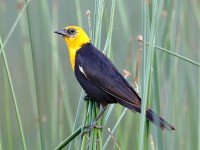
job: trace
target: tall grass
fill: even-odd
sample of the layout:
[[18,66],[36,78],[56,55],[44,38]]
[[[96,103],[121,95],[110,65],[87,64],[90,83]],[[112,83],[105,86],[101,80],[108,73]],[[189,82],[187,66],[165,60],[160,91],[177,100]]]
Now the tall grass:
[[[200,104],[199,100],[200,80],[200,46],[199,42],[200,36],[200,4],[199,0],[185,1],[176,0],[162,1],[153,0],[149,1],[114,1],[99,0],[79,1],[52,1],[42,0],[38,1],[19,0],[10,2],[0,1],[0,118],[0,149],[117,149],[161,149],[165,150],[172,149],[199,149],[200,133]],[[138,115],[118,105],[111,105],[97,125],[103,125],[103,130],[95,129],[81,138],[81,133],[85,125],[93,122],[100,110],[99,104],[82,100],[85,94],[76,81],[69,62],[67,48],[62,38],[52,32],[67,25],[80,25],[90,36],[93,44],[105,53],[115,64],[122,74],[124,69],[128,70],[132,75],[127,79],[134,87],[136,79],[139,93],[142,98],[142,113]],[[149,107],[159,114],[165,119],[176,127],[176,131],[170,132],[161,130],[145,120],[145,107]],[[142,47],[142,55],[140,51],[141,41],[138,42],[136,38],[139,34],[143,36]],[[91,10],[89,17],[85,14],[87,10]]]

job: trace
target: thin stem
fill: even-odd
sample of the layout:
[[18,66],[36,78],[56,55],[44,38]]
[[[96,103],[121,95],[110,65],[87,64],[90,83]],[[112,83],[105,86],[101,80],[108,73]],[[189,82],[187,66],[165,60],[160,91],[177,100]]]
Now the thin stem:
[[75,131],[67,138],[55,149],[57,150],[61,150],[63,148],[77,136],[81,133],[82,127],[81,125],[76,131]]
[[[18,16],[10,30],[8,34],[3,43],[4,49],[7,43],[14,31],[16,27],[19,22],[19,20],[20,20],[22,16],[24,11],[28,5],[30,1],[31,0],[27,0],[25,4],[21,10]],[[2,52],[0,48],[0,56]]]
[[25,139],[23,130],[20,116],[18,107],[17,102],[17,101],[13,85],[9,69],[6,56],[4,50],[4,46],[2,42],[1,37],[0,38],[0,46],[2,50],[2,54],[3,60],[5,64],[6,73],[8,78],[9,84],[10,86],[13,99],[14,105],[15,110],[17,118],[17,122],[19,126],[21,139],[22,139],[23,147],[24,150],[28,149],[27,148]]
[[103,150],[105,149],[107,145],[111,138],[111,135],[113,134],[121,121],[126,113],[127,109],[128,110],[126,107],[120,116],[118,120],[114,126],[111,132],[111,133],[113,133],[109,135],[107,139],[106,140],[106,141],[103,146]]
[[39,82],[37,72],[36,57],[34,45],[33,38],[32,25],[31,20],[31,16],[29,6],[27,8],[27,16],[28,26],[30,42],[31,49],[33,60],[32,58],[33,62],[33,68],[35,81],[34,85],[35,83],[35,88],[37,104],[38,117],[39,123],[39,131],[40,131],[39,133],[40,137],[41,149],[45,149],[44,136],[44,132],[42,122],[43,122],[42,119],[42,111],[39,101],[40,103],[40,97],[39,93],[40,90],[38,82]]
[[156,46],[155,44],[155,48],[162,51],[177,57],[178,58],[179,58],[194,65],[200,67],[200,63],[194,61],[181,55],[174,52],[166,49],[159,46]]

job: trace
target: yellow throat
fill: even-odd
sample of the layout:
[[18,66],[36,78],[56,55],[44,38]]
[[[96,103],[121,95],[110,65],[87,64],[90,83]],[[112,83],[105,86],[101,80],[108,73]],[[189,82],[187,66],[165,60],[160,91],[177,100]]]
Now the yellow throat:
[[76,52],[85,44],[90,43],[90,40],[88,36],[83,29],[77,26],[69,26],[64,28],[66,31],[67,32],[67,36],[63,36],[65,41],[68,46],[69,53],[70,59],[70,60],[72,67],[72,68],[74,72],[75,62]]

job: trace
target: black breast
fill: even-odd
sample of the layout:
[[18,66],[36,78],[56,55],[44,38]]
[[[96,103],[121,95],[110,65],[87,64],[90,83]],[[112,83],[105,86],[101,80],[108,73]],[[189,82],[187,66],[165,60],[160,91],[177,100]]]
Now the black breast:
[[[98,65],[102,65],[100,64],[97,65],[98,61],[95,56],[98,52],[92,48],[94,48],[91,44],[87,44],[79,50],[77,51],[75,61],[75,67],[74,72],[77,79],[79,83],[87,94],[95,101],[96,101],[102,104],[102,105],[106,105],[109,103],[116,103],[116,99],[115,98],[98,87],[99,86],[94,84],[96,83],[91,82],[90,79],[88,79],[86,74],[83,74],[80,69],[82,66],[86,67],[89,65],[95,65],[95,67],[98,67]],[[80,61],[78,56],[79,56],[81,55],[82,60]],[[90,71],[94,71],[96,70],[92,70]],[[96,76],[92,77],[95,78],[95,77]],[[84,58],[84,62],[83,60]]]

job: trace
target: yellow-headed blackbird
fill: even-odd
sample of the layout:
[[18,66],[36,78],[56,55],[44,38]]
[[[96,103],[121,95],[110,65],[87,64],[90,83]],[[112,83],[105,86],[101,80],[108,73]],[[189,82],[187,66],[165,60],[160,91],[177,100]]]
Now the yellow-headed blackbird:
[[[116,67],[113,64],[102,52],[92,45],[90,40],[84,30],[77,26],[69,26],[54,32],[63,36],[65,41],[68,46],[71,64],[76,77],[78,81],[87,94],[87,96],[101,104],[103,108],[96,120],[98,120],[105,110],[108,104],[114,103],[118,103],[129,109],[141,113],[141,99],[134,89],[132,87],[120,73]],[[151,109],[146,109],[146,118],[153,123],[163,129],[172,130],[176,130],[173,126],[153,112]]]

